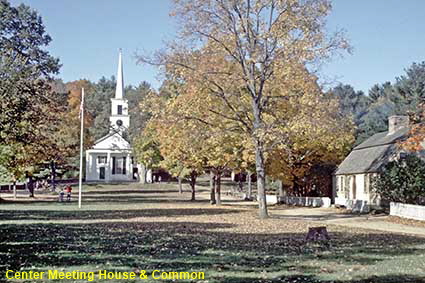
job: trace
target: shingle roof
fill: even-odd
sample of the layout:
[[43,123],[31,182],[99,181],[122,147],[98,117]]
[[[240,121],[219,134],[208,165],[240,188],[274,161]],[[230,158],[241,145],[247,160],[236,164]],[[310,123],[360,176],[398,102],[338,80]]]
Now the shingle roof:
[[396,142],[403,139],[408,132],[408,128],[403,128],[390,135],[386,132],[377,133],[353,149],[353,150],[339,166],[335,174],[337,175],[346,174],[368,173],[379,172],[380,168],[389,161],[389,157],[397,151],[397,146]]
[[405,137],[408,132],[409,128],[402,128],[390,135],[388,135],[388,131],[375,134],[359,145],[354,148],[354,150],[364,148],[394,143],[401,139]]

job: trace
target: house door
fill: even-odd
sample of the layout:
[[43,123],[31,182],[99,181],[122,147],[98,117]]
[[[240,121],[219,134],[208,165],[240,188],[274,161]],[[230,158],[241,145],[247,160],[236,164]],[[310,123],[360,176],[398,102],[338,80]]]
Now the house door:
[[352,189],[353,195],[353,199],[356,199],[356,177],[354,174],[353,179]]
[[100,167],[99,170],[99,178],[100,180],[104,180],[105,178],[105,167]]

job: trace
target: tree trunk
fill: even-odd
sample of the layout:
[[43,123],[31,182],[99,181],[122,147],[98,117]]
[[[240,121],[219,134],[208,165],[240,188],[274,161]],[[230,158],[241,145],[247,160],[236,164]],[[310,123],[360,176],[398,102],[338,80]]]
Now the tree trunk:
[[238,188],[239,192],[243,192],[243,184],[241,176],[238,181]]
[[249,170],[247,173],[247,183],[248,181],[247,187],[247,191],[246,200],[252,200],[252,174]]
[[221,172],[217,172],[216,174],[215,183],[215,201],[216,205],[221,205]]
[[211,169],[209,176],[210,189],[212,186],[213,188],[214,178],[214,174],[212,170]]
[[276,181],[278,182],[278,191],[279,197],[284,197],[285,195],[285,193],[283,189],[283,182],[280,180]]
[[54,161],[51,161],[51,179],[52,191],[56,191],[56,165]]
[[265,165],[263,148],[263,144],[256,137],[255,144],[256,162],[257,184],[258,203],[259,207],[259,217],[262,219],[268,218],[268,214],[267,207],[265,192]]
[[146,182],[146,171],[143,165],[141,168],[141,172],[139,174],[139,181],[141,184],[145,184]]
[[16,181],[14,181],[13,184],[13,196],[15,200],[17,196],[16,184]]
[[215,180],[215,176],[213,171],[210,171],[210,203],[212,204],[216,204],[215,195],[215,185],[216,181]]
[[180,195],[181,194],[183,193],[182,186],[182,179],[179,175],[178,179],[179,191]]
[[195,201],[195,188],[197,175],[195,171],[192,171],[192,172],[190,176],[191,195],[191,200],[194,201]]
[[139,183],[144,184],[146,183],[146,179],[147,173],[146,167],[143,165],[140,166],[139,179]]
[[301,197],[302,195],[300,189],[299,182],[298,184],[298,179],[295,174],[291,174],[293,175],[293,190],[294,196]]

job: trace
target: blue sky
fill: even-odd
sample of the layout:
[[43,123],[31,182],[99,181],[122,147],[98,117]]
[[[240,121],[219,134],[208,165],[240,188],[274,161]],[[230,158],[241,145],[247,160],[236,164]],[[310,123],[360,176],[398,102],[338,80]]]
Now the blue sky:
[[[173,19],[169,17],[171,6],[170,0],[84,0],[11,0],[13,5],[23,2],[35,9],[42,15],[47,31],[54,38],[48,49],[52,55],[59,57],[63,66],[59,76],[65,81],[69,81],[84,78],[96,81],[103,76],[109,77],[116,74],[118,48],[123,48],[125,83],[136,85],[143,81],[147,81],[157,88],[160,84],[157,70],[149,66],[136,64],[134,56],[136,52],[151,52],[162,47],[165,40],[172,39],[177,29]],[[325,81],[349,83],[359,90],[367,91],[373,84],[394,81],[395,76],[400,76],[411,63],[425,61],[425,18],[422,13],[425,9],[425,0],[333,0],[333,10],[328,19],[329,30],[344,29],[354,49],[352,55],[347,55],[342,58],[337,57],[322,69]]]

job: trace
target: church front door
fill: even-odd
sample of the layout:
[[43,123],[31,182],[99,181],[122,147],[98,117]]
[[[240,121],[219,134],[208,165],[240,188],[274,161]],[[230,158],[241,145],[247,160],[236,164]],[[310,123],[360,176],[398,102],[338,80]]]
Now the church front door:
[[100,167],[99,170],[99,178],[100,180],[104,180],[105,178],[105,167]]

